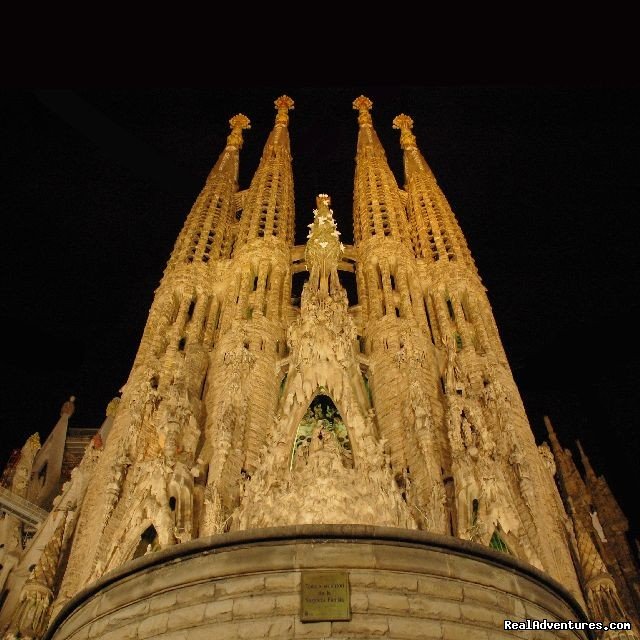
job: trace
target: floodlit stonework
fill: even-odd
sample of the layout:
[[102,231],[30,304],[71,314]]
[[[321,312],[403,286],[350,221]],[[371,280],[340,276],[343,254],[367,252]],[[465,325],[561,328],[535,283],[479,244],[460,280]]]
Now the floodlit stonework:
[[[73,403],[66,403],[41,462],[37,436],[30,439],[5,475],[0,526],[0,629],[3,639],[238,638],[532,638],[531,632],[504,632],[503,619],[631,620],[637,624],[640,601],[639,570],[625,536],[628,526],[607,485],[585,461],[586,485],[549,425],[551,445],[536,446],[484,289],[457,220],[416,143],[409,115],[394,118],[404,153],[405,185],[399,188],[373,126],[369,98],[355,99],[359,127],[354,188],[354,245],[343,245],[327,193],[318,195],[305,246],[294,246],[294,185],[289,144],[290,97],[276,99],[276,121],[248,190],[238,189],[239,154],[249,119],[234,115],[227,144],[184,224],[156,294],[132,370],[121,396],[108,405],[106,420],[55,500],[58,478],[47,477],[48,464],[61,459]],[[300,621],[301,573],[316,569],[345,571],[350,585],[350,620]],[[350,304],[339,273],[355,272],[358,304]],[[292,298],[292,276],[308,273],[300,299]],[[589,638],[589,632],[546,631],[545,638]],[[633,631],[608,631],[602,638],[638,639]]]

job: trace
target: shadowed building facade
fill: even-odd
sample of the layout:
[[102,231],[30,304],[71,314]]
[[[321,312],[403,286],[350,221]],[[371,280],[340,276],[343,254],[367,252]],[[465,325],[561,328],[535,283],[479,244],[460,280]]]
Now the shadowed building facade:
[[[494,638],[533,637],[530,631],[504,632],[504,620],[638,620],[638,566],[625,539],[625,520],[605,482],[586,465],[589,498],[577,470],[551,433],[552,448],[536,445],[498,333],[489,302],[459,224],[416,143],[409,115],[394,118],[404,156],[404,187],[397,184],[373,125],[369,98],[354,100],[359,125],[354,186],[354,245],[343,245],[327,193],[318,195],[305,246],[294,245],[294,183],[289,141],[290,97],[282,96],[260,163],[247,190],[238,188],[239,158],[248,117],[234,115],[226,145],[185,221],[154,299],[136,358],[120,400],[110,403],[107,419],[41,525],[37,548],[19,541],[20,516],[6,511],[1,534],[12,541],[13,565],[3,574],[4,600],[0,623],[5,638],[289,638]],[[38,443],[29,441],[9,493],[28,499]],[[358,304],[350,305],[339,272],[355,272]],[[307,273],[301,299],[292,299],[292,276]],[[587,631],[547,631],[548,637],[592,638]],[[632,631],[607,631],[605,638],[638,638]]]

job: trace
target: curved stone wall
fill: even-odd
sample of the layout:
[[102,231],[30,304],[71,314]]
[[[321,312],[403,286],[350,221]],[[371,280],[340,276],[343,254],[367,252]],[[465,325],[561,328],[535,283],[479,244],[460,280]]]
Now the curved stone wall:
[[[235,532],[186,543],[140,558],[109,574],[75,596],[52,623],[45,640],[194,640],[326,638],[369,638],[465,640],[532,638],[591,638],[586,631],[503,631],[505,619],[587,620],[581,608],[563,587],[536,569],[505,554],[450,537],[392,528],[350,525],[308,525]],[[300,620],[302,571],[328,569],[348,572],[352,620],[305,623]]]

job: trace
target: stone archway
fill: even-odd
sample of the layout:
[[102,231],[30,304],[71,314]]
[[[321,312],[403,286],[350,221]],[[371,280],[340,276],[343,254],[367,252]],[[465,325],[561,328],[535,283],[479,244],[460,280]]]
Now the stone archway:
[[353,468],[354,464],[352,446],[349,431],[338,409],[330,396],[324,393],[325,389],[321,388],[313,399],[298,426],[295,435],[290,458],[289,469],[293,469],[296,463],[295,459],[305,455],[312,446],[314,438],[328,438],[333,439],[341,458],[343,465],[348,468]]

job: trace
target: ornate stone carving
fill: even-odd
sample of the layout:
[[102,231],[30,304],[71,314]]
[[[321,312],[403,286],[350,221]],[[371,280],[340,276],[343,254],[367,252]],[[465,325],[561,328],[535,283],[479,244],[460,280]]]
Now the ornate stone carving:
[[45,632],[49,616],[49,608],[52,601],[56,584],[56,578],[67,520],[66,513],[62,513],[57,527],[53,535],[45,547],[36,565],[21,591],[19,604],[12,617],[8,632],[4,637],[7,640],[22,638],[37,640]]

